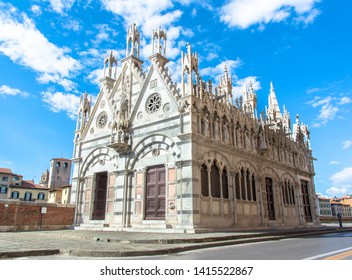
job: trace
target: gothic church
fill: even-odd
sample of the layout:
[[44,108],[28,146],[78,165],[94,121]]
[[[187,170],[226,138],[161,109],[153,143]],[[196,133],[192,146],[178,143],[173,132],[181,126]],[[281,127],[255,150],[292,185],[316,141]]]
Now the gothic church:
[[136,25],[132,25],[127,32],[126,57],[121,60],[122,66],[121,74],[116,71],[117,60],[112,53],[104,60],[104,76],[101,80],[102,85],[94,106],[86,93],[81,99],[74,138],[72,192],[72,199],[76,206],[75,225],[79,228],[140,231],[181,232],[224,231],[280,227],[307,227],[317,225],[319,221],[316,211],[313,160],[308,128],[297,117],[291,129],[290,116],[286,109],[280,111],[274,87],[271,82],[268,106],[263,114],[257,115],[257,97],[250,83],[244,89],[243,96],[233,101],[232,82],[225,68],[219,84],[214,86],[211,80],[203,81],[199,74],[198,55],[192,52],[190,44],[181,57],[182,80],[179,84],[173,83],[167,65],[166,48],[167,32],[160,28],[154,31],[152,37],[152,52],[148,71],[144,72],[142,66],[144,62],[140,59],[140,33]]

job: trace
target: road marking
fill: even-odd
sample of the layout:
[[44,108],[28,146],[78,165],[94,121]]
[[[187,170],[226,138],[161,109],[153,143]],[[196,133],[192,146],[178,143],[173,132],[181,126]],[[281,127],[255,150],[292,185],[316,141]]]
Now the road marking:
[[323,254],[318,255],[306,258],[303,260],[312,260],[325,257],[333,255],[342,253],[347,251],[351,251],[352,249],[352,247],[348,247],[350,248],[346,248],[330,252]]
[[324,260],[340,260],[350,256],[352,256],[352,251],[349,251],[335,255],[332,256],[327,258],[324,258]]

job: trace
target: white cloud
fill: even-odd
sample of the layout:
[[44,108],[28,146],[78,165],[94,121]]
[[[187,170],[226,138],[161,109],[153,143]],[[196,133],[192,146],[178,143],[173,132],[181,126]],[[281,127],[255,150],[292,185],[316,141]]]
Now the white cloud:
[[352,167],[347,167],[334,174],[329,178],[332,182],[334,187],[341,187],[348,188],[352,187]]
[[329,197],[340,197],[347,194],[348,192],[348,188],[342,187],[340,188],[336,187],[332,187],[328,189],[327,188],[326,193],[327,193]]
[[82,27],[79,21],[74,19],[70,20],[67,20],[63,22],[62,26],[66,29],[71,30],[77,32],[81,30],[82,28]]
[[29,93],[15,88],[12,88],[6,85],[2,85],[1,87],[0,85],[0,96],[4,96],[8,95],[13,96],[17,96],[17,95],[25,97],[29,96]]
[[101,69],[97,69],[90,72],[90,73],[87,77],[87,78],[91,83],[100,87],[101,85],[100,79],[102,79],[103,78],[104,70],[102,67]]
[[45,0],[49,2],[52,9],[56,12],[60,14],[64,14],[64,12],[70,10],[75,1],[76,0]]
[[[135,23],[143,28],[143,33],[151,35],[152,30],[162,25],[163,26],[168,25],[175,20],[175,18],[180,16],[181,11],[180,10],[164,13],[167,10],[173,7],[173,4],[171,0],[136,0],[132,1],[128,0],[101,0],[102,3],[106,10],[110,11],[124,19],[126,27],[134,23]],[[148,30],[151,25],[152,29]],[[148,28],[144,28],[144,26],[148,26]]]
[[261,85],[259,81],[257,79],[259,78],[255,76],[249,76],[242,79],[238,79],[234,81],[233,86],[233,97],[235,98],[239,97],[243,94],[244,90],[244,85],[246,85],[248,87],[251,82],[252,84],[253,90],[256,91],[261,89]]
[[220,10],[220,20],[231,27],[236,27],[241,29],[245,29],[252,25],[259,24],[263,29],[263,25],[273,22],[280,22],[285,20],[292,15],[296,16],[295,20],[307,24],[312,22],[319,13],[315,6],[321,0],[273,0],[269,1],[255,0],[229,0]]
[[319,114],[317,118],[317,122],[313,124],[313,127],[319,127],[323,125],[326,125],[329,121],[334,120],[339,112],[344,111],[342,110],[341,109],[341,105],[342,106],[351,102],[352,102],[349,97],[345,97],[339,98],[328,96],[323,98],[317,95],[314,99],[308,102],[313,108],[319,108]]
[[49,109],[54,112],[65,112],[70,119],[75,120],[77,116],[77,113],[79,105],[80,97],[77,96],[73,94],[68,94],[60,92],[57,92],[53,93],[49,91],[45,92],[42,92],[42,98],[43,102],[49,105]]
[[[151,47],[150,38],[152,34],[152,31],[160,27],[167,29],[167,39],[166,56],[172,59],[176,57],[180,54],[180,45],[176,41],[180,35],[187,37],[193,36],[193,31],[179,26],[175,26],[175,22],[179,21],[182,15],[182,11],[178,9],[172,10],[174,6],[172,0],[136,0],[132,1],[128,0],[101,0],[102,3],[106,10],[110,11],[123,19],[126,30],[131,25],[135,23],[140,29],[142,33],[141,35],[147,37],[147,39],[143,38],[141,40],[141,56],[146,59],[151,53]],[[182,0],[180,4],[189,4],[190,1],[184,2]]]
[[352,146],[352,140],[347,140],[343,142],[343,149],[346,149]]
[[200,74],[203,76],[208,76],[212,78],[215,78],[215,81],[218,82],[220,81],[220,77],[223,75],[225,66],[227,67],[227,72],[228,70],[229,75],[233,75],[235,71],[234,70],[238,68],[242,63],[242,61],[238,58],[235,60],[227,60],[222,62],[214,67],[207,67],[200,70]]
[[31,11],[36,15],[37,15],[37,16],[42,14],[42,12],[40,6],[36,5],[32,5],[31,7]]
[[337,165],[341,163],[336,161],[335,161],[331,161],[330,160],[329,165]]
[[212,79],[216,78],[215,79],[214,83],[219,83],[220,79],[224,74],[224,67],[226,66],[228,73],[228,75],[232,77],[233,93],[233,98],[237,98],[243,94],[243,90],[245,83],[248,87],[251,82],[252,84],[253,90],[256,91],[261,89],[261,85],[256,76],[250,76],[243,78],[239,79],[237,75],[236,76],[235,71],[243,62],[238,58],[235,60],[227,60],[222,62],[214,67],[210,67],[204,68],[200,70],[200,76],[208,76]]
[[337,197],[345,195],[352,192],[352,167],[347,167],[339,171],[334,174],[329,178],[332,182],[332,187],[329,188],[326,192],[328,195],[333,196],[337,196]]
[[320,111],[320,113],[318,117],[318,121],[319,120],[325,125],[329,120],[333,120],[334,119],[336,115],[339,110],[339,108],[335,106],[330,103],[328,103],[323,105]]
[[18,12],[16,8],[9,4],[0,3],[0,52],[7,56],[14,62],[31,69],[38,73],[40,82],[46,82],[50,81],[62,84],[67,84],[67,79],[75,72],[82,67],[79,62],[67,54],[68,48],[60,48],[48,41],[46,37],[37,29],[32,21],[28,18],[26,14]]
[[349,97],[345,97],[347,96],[343,97],[340,99],[339,104],[344,105],[345,104],[352,103],[352,99]]
[[115,29],[111,28],[108,24],[98,24],[93,26],[99,31],[95,37],[92,41],[92,43],[96,46],[98,46],[101,42],[108,41],[113,42],[114,40],[114,39],[118,33]]

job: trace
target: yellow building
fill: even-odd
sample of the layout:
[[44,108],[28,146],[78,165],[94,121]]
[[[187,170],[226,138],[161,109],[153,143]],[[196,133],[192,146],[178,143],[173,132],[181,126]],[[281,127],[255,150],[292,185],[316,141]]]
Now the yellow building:
[[48,202],[51,203],[66,204],[70,204],[71,194],[71,185],[65,185],[56,189],[50,190],[49,193],[49,197]]
[[11,169],[5,168],[0,168],[0,199],[5,199],[9,198],[10,195],[11,197],[11,187],[15,187],[23,185],[22,184],[23,177],[22,175],[14,174]]
[[41,201],[46,202],[48,199],[49,189],[47,188],[34,183],[32,180],[23,180],[21,184],[19,185],[10,185],[10,190],[8,193],[8,197],[6,198],[13,199],[17,199],[23,201]]

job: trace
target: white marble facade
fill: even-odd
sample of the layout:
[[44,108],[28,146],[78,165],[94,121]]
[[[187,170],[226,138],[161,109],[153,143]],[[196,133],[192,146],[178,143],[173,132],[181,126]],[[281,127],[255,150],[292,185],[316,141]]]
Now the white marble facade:
[[75,226],[102,225],[110,229],[123,230],[186,232],[214,230],[237,230],[253,228],[288,227],[305,227],[319,224],[316,211],[313,161],[308,128],[297,118],[291,130],[289,111],[280,112],[274,86],[270,85],[269,103],[265,112],[257,116],[257,98],[251,84],[245,87],[242,98],[233,101],[231,80],[225,66],[223,77],[218,85],[203,81],[199,74],[198,55],[192,52],[190,44],[181,58],[182,79],[180,84],[175,84],[170,77],[166,55],[166,31],[159,28],[153,32],[152,43],[153,47],[148,70],[144,73],[139,55],[140,34],[136,25],[132,25],[128,31],[126,43],[126,57],[121,60],[122,68],[121,73],[116,73],[117,60],[111,53],[104,61],[104,76],[101,80],[102,86],[94,105],[87,94],[82,95],[74,139],[72,193],[72,199],[76,205]]

